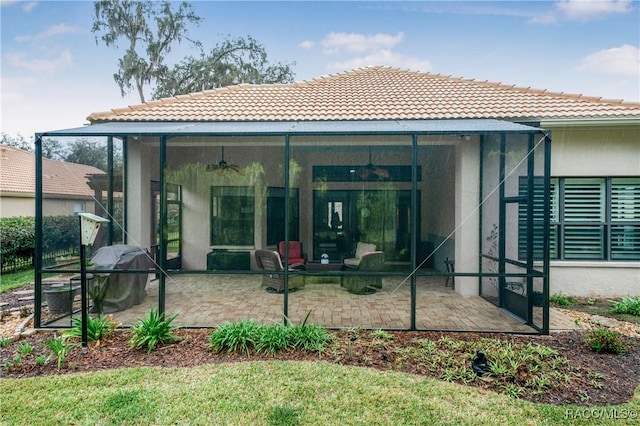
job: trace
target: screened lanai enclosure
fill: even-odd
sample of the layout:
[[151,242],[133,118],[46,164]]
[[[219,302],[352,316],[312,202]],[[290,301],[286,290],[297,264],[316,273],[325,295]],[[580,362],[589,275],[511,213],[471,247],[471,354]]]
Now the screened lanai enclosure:
[[[167,315],[178,312],[176,323],[189,327],[214,327],[227,321],[250,319],[263,323],[310,322],[332,328],[350,327],[420,330],[495,331],[543,333],[549,332],[548,279],[549,215],[550,139],[548,133],[534,126],[494,120],[411,120],[403,121],[189,122],[112,122],[36,135],[37,173],[36,326],[64,327],[80,316],[79,261],[71,256],[79,251],[77,212],[88,211],[107,219],[93,245],[87,248],[87,298],[90,315],[109,313],[125,326],[133,325],[153,308]],[[85,177],[96,196],[93,204],[80,203],[52,213],[53,200],[43,196],[42,149],[49,137],[67,143],[86,138],[103,153],[104,174]],[[70,253],[58,263],[52,248]],[[67,301],[61,306],[52,301],[53,292]]]

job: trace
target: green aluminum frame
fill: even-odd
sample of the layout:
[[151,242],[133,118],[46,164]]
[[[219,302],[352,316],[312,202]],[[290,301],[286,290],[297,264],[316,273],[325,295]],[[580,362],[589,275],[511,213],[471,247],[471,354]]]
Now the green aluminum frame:
[[[417,211],[419,136],[435,135],[478,135],[480,139],[480,197],[482,197],[482,185],[484,136],[498,134],[501,139],[501,154],[506,150],[506,134],[529,134],[529,147],[531,151],[536,133],[544,136],[544,233],[543,237],[544,251],[542,274],[533,271],[533,239],[529,234],[527,251],[530,256],[525,265],[527,273],[523,275],[527,280],[527,287],[530,291],[533,278],[542,276],[544,293],[543,316],[542,328],[527,323],[542,334],[549,334],[549,308],[548,304],[549,278],[549,197],[551,161],[550,132],[536,127],[514,123],[506,123],[503,129],[498,120],[468,120],[474,125],[462,130],[453,128],[438,128],[438,122],[466,121],[464,120],[418,120],[413,121],[393,121],[394,130],[386,128],[383,122],[337,122],[296,122],[304,128],[296,133],[294,125],[280,126],[273,123],[262,123],[268,128],[237,130],[252,123],[222,123],[221,131],[214,131],[206,127],[200,130],[192,123],[104,123],[80,128],[40,133],[35,134],[36,172],[36,203],[35,294],[34,301],[35,327],[41,327],[42,249],[42,137],[94,137],[99,136],[108,138],[108,186],[109,190],[108,209],[113,212],[113,137],[121,138],[123,146],[124,176],[124,188],[127,188],[127,148],[130,136],[153,136],[159,138],[160,156],[160,220],[163,225],[167,220],[167,210],[165,176],[167,140],[171,138],[193,136],[239,136],[282,136],[284,140],[284,166],[285,192],[289,191],[290,136],[311,135],[315,136],[384,135],[409,135],[411,139],[412,194],[411,203],[413,211]],[[161,231],[156,268],[159,273],[159,294],[158,309],[161,314],[165,314],[166,266],[166,235]],[[480,291],[482,291],[482,278],[496,276],[500,279],[505,277],[505,265],[504,240],[501,240],[499,259],[500,269],[498,274],[483,273],[481,259],[478,273],[456,273],[452,276],[474,276],[478,278]],[[410,330],[416,330],[416,275],[424,275],[417,268],[416,256],[411,256],[411,303]],[[284,275],[283,322],[287,322],[289,300],[289,273],[285,268]],[[504,238],[505,221],[504,202],[504,188],[500,188],[500,236]],[[532,215],[533,185],[530,185],[527,196],[528,208],[528,232],[532,233]],[[417,220],[411,220],[411,251],[417,253]],[[289,241],[289,197],[285,197],[285,240]],[[128,213],[127,194],[125,189],[123,205],[124,242],[127,243],[126,220]],[[480,209],[479,255],[482,259],[482,209]],[[531,154],[528,163],[528,179],[533,180],[533,158]],[[502,183],[504,176],[504,155],[501,156],[500,173]],[[215,271],[189,271],[189,273],[215,274]],[[532,297],[528,296],[529,313],[532,307]],[[472,128],[485,122],[490,123],[485,127]],[[388,273],[378,272],[369,275],[388,275]],[[109,231],[110,237],[113,230],[110,222]],[[286,250],[285,261],[290,255]],[[420,123],[424,123],[424,129],[420,129]],[[332,124],[339,128],[331,129]],[[225,125],[232,126],[230,131]],[[142,271],[129,271],[135,273]]]

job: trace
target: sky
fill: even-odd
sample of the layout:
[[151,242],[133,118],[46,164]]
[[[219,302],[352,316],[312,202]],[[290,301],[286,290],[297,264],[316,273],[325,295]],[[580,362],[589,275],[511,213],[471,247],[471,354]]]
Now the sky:
[[[190,36],[210,49],[225,38],[251,36],[264,45],[270,61],[292,64],[296,82],[370,66],[380,65],[539,89],[640,103],[640,2],[636,0],[562,0],[558,1],[419,1],[398,2],[374,1],[294,2],[194,1],[194,10],[203,20],[199,27],[190,28]],[[83,126],[89,114],[140,103],[135,92],[123,97],[113,78],[119,58],[125,51],[97,43],[92,31],[93,3],[88,1],[0,1],[1,74],[0,79],[1,110],[0,132],[15,137],[20,134],[29,140],[35,133]],[[174,47],[169,60],[175,61],[197,53],[186,42]]]

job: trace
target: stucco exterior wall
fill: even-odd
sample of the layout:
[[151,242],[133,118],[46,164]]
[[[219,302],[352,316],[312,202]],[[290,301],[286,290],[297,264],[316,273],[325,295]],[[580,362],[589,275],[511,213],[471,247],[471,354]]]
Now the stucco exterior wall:
[[[455,223],[458,224],[455,233],[455,258],[456,272],[471,273],[477,273],[479,269],[477,252],[479,235],[479,211],[478,207],[479,195],[479,166],[480,162],[479,145],[475,137],[471,140],[460,143],[456,147],[455,190]],[[464,296],[473,296],[478,295],[479,285],[477,277],[457,277],[455,291]]]
[[634,297],[640,296],[640,264],[632,262],[568,262],[552,261],[550,265],[550,294],[559,294],[583,297],[622,297],[628,295]]
[[0,199],[0,217],[30,216],[35,216],[35,199],[33,196],[29,197],[16,197],[3,195]]
[[[566,177],[570,176],[585,177],[636,176],[640,175],[640,126],[582,127],[554,127],[552,123],[542,123],[543,127],[552,131],[552,156],[551,171],[552,177]],[[552,261],[550,265],[550,293],[589,297],[598,295],[608,297],[631,295],[636,296],[640,295],[640,262]]]

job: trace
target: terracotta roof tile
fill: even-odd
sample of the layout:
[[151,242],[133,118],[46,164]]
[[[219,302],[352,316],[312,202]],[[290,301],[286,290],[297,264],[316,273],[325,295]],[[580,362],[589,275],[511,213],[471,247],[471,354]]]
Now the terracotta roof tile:
[[168,98],[105,112],[91,114],[87,119],[93,122],[116,121],[265,121],[430,119],[473,118],[487,118],[528,120],[617,117],[640,117],[640,104],[572,94],[559,93],[498,83],[382,67],[370,67],[296,83],[255,85],[244,84]]
[[[51,195],[93,196],[93,191],[89,188],[86,176],[90,174],[106,174],[101,170],[90,166],[47,159],[43,159],[43,193]],[[11,146],[0,145],[0,191],[4,194],[10,193],[23,194],[35,194],[35,161],[34,154]]]

